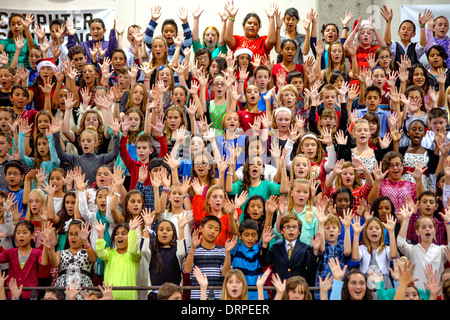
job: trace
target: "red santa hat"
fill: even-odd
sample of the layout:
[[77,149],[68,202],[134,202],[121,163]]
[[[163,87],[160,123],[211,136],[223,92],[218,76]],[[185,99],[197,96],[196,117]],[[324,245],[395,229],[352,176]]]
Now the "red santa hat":
[[37,72],[39,73],[41,68],[44,67],[51,67],[55,73],[57,72],[57,68],[56,64],[53,59],[54,58],[48,58],[44,59],[39,59],[37,62]]
[[248,54],[250,56],[250,60],[252,59],[253,53],[249,48],[245,48],[241,47],[239,48],[237,48],[234,52],[234,59],[235,59],[242,54]]

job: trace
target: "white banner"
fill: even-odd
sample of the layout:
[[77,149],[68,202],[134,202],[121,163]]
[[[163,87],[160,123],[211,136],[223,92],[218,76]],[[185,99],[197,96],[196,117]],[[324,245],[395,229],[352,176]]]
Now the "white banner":
[[89,32],[89,23],[95,18],[99,18],[103,20],[108,33],[106,36],[109,34],[109,30],[113,28],[114,25],[115,13],[114,9],[109,8],[105,9],[73,10],[61,10],[47,11],[32,10],[0,9],[0,20],[3,19],[3,23],[0,27],[0,39],[6,39],[9,29],[8,17],[13,13],[20,13],[24,15],[28,13],[34,14],[35,20],[31,26],[30,29],[36,41],[37,41],[37,37],[34,35],[33,30],[35,24],[39,24],[44,28],[48,38],[50,34],[49,24],[55,19],[61,19],[65,21],[72,21],[73,24],[77,31],[76,35],[79,41],[80,42],[92,39]]
[[[419,13],[423,14],[426,9],[431,10],[434,16],[434,17],[443,16],[450,18],[450,5],[402,5],[401,10],[400,21],[409,20],[415,22],[416,28],[416,36],[412,38],[411,42],[419,42],[420,38],[420,34],[419,25],[418,21]],[[419,60],[423,65],[428,66],[428,61],[425,53]],[[394,32],[397,32],[399,26],[392,26],[392,33],[394,36]]]
[[[416,36],[412,40],[412,42],[419,42],[420,34],[419,25],[418,21],[419,13],[423,14],[426,9],[431,10],[434,16],[435,17],[444,16],[450,19],[450,5],[432,5],[429,4],[425,5],[401,5],[401,21],[408,20],[412,20],[416,25]],[[399,26],[392,26],[392,33],[396,32]]]

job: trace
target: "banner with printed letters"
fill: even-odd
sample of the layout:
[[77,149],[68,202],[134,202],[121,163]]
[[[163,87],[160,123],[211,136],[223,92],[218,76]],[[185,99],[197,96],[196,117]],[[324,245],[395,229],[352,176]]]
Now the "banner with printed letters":
[[44,29],[48,38],[50,34],[50,29],[49,27],[52,20],[57,19],[61,19],[65,21],[71,21],[75,29],[77,30],[76,35],[79,41],[83,41],[90,40],[89,25],[90,21],[97,17],[104,20],[108,35],[114,24],[115,14],[115,10],[110,8],[102,9],[76,10],[56,10],[48,11],[12,9],[4,9],[0,8],[0,20],[3,20],[0,29],[0,39],[6,39],[9,29],[8,17],[9,17],[11,13],[22,13],[25,17],[26,13],[30,13],[34,15],[35,19],[30,28],[36,42],[38,38],[34,35],[33,30],[35,24],[40,24]]

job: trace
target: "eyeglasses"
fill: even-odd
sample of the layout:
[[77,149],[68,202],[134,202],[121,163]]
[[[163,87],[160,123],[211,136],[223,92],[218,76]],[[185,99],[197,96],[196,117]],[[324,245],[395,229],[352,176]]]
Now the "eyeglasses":
[[378,59],[381,60],[387,60],[391,58],[390,56],[379,56]]
[[13,177],[17,176],[20,176],[21,174],[22,173],[12,172],[8,172],[4,175],[9,176],[15,176]]
[[209,57],[202,57],[200,56],[195,59],[203,61],[209,60]]
[[284,227],[283,225],[283,229],[290,230],[294,230],[292,231],[299,229],[299,227],[297,226],[285,225]]
[[194,163],[195,166],[203,167],[208,165],[208,163],[201,162],[203,163]]
[[225,87],[225,83],[214,83],[213,86],[216,87]]
[[399,167],[399,168],[403,166],[403,164],[401,163],[397,163],[393,164],[389,164],[389,168],[392,169],[398,167]]

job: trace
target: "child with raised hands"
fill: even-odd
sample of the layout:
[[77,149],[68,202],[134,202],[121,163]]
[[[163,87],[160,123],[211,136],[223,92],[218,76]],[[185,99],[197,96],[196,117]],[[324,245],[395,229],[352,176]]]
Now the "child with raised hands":
[[194,221],[197,226],[200,225],[202,220],[207,216],[213,215],[221,221],[221,226],[220,233],[216,240],[216,245],[224,246],[227,240],[238,233],[235,220],[236,205],[242,205],[243,199],[245,202],[245,198],[236,198],[234,205],[229,206],[227,195],[222,185],[216,184],[209,187],[205,197],[202,194],[202,188],[197,179],[192,179],[192,188],[194,189],[195,195],[192,200],[192,206]]
[[26,38],[27,45],[23,46],[18,57],[16,63],[24,65],[25,68],[29,66],[28,56],[30,48],[35,45],[35,39],[34,41],[30,30],[30,26],[35,20],[34,14],[28,13],[25,15],[17,13],[12,13],[8,18],[8,22],[10,29],[8,32],[7,39],[2,39],[0,42],[0,52],[6,52],[8,60],[6,64],[10,65],[15,57],[17,39],[21,39],[22,43]]
[[[229,195],[235,195],[239,194],[243,191],[247,192],[249,197],[256,195],[262,196],[265,200],[269,199],[271,195],[279,195],[288,192],[288,188],[287,184],[288,180],[287,176],[285,160],[286,154],[286,150],[283,150],[279,158],[278,165],[278,169],[281,175],[280,184],[275,182],[269,181],[263,179],[264,163],[262,157],[255,155],[247,159],[243,167],[243,178],[233,182],[233,178],[229,177],[235,172],[233,163],[230,164],[225,182],[225,189]],[[241,209],[244,209],[247,202],[247,200],[242,204]]]
[[[19,137],[18,146],[20,153],[20,160],[30,168],[40,169],[41,168],[49,173],[54,169],[60,167],[60,160],[57,154],[52,134],[54,133],[52,129],[58,127],[51,127],[47,130],[45,130],[37,135],[35,142],[34,153],[34,157],[27,157],[25,151],[25,136],[31,132],[30,127],[23,121],[19,121]],[[36,183],[33,179],[31,187],[32,189],[36,188]],[[60,121],[55,119],[54,121]]]
[[395,210],[397,211],[405,204],[407,197],[411,197],[415,201],[424,190],[422,180],[422,176],[426,168],[424,168],[420,162],[416,162],[414,170],[411,174],[414,177],[415,183],[403,179],[402,175],[404,170],[403,156],[399,153],[394,151],[389,151],[383,158],[382,163],[374,163],[373,171],[374,183],[368,197],[368,203],[371,204],[378,196],[386,196],[390,197],[394,204]]
[[[115,244],[115,248],[106,246],[106,242],[104,238],[105,229],[105,225],[99,221],[94,222],[93,228],[98,232],[98,238],[96,241],[96,247],[97,255],[101,260],[105,261],[105,281],[109,283],[114,283],[115,286],[136,286],[136,281],[139,264],[141,258],[141,254],[138,245],[138,240],[136,228],[142,223],[142,218],[139,216],[129,222],[131,224],[121,223],[115,226],[111,236],[111,242]],[[113,293],[114,300],[136,300],[138,295],[136,291],[121,290]]]
[[[322,206],[318,206],[316,216],[321,219],[318,219],[320,232],[323,232],[323,237],[322,248],[323,254],[320,255],[316,274],[315,283],[316,287],[321,287],[321,283],[326,280],[331,272],[329,264],[331,259],[336,259],[340,264],[342,269],[351,259],[352,246],[350,229],[353,215],[350,210],[345,210],[341,216],[337,216],[332,214],[325,215],[325,211]],[[314,294],[315,299],[320,300],[329,299],[329,293],[327,292],[325,297],[322,297],[322,291],[316,291]],[[343,240],[338,236],[343,232],[344,234]]]
[[[374,26],[373,20],[363,20],[361,16],[354,24],[354,28],[344,43],[344,48],[348,53],[350,48],[356,37],[358,44],[356,54],[358,66],[359,69],[368,67],[367,54],[374,52],[380,46],[386,46],[384,39]],[[356,79],[357,75],[352,75],[352,78]]]
[[[346,161],[352,161],[352,159],[358,159],[365,165],[370,173],[373,169],[373,164],[378,161],[381,161],[386,153],[392,150],[393,147],[391,135],[387,132],[383,138],[384,139],[379,138],[380,144],[380,149],[374,149],[369,146],[370,138],[370,125],[368,120],[364,119],[358,119],[354,124],[350,134],[356,143],[356,144],[353,148],[349,148],[348,138],[342,130],[336,133],[337,148],[336,149],[337,159],[342,159]],[[366,174],[361,177],[365,183]]]
[[[183,260],[188,247],[186,244],[185,237],[191,234],[185,234],[185,227],[193,218],[186,212],[178,214],[176,224],[168,220],[160,219],[156,229],[154,240],[150,243],[150,237],[151,227],[155,218],[155,213],[146,210],[141,213],[145,226],[143,234],[144,239],[141,252],[143,257],[147,260],[149,268],[146,272],[149,272],[149,286],[159,286],[167,282],[181,285],[182,281],[182,276],[181,269]],[[158,290],[152,290],[148,296],[148,300],[157,300]]]
[[[182,214],[186,214],[192,218],[192,204],[190,200],[188,191],[190,187],[191,183],[190,179],[184,177],[182,182],[176,182],[171,184],[170,191],[161,193],[161,212],[158,217],[159,221],[165,220],[170,221],[175,225],[177,234],[181,234],[178,228],[178,219]],[[191,235],[194,228],[194,220],[192,219],[185,225],[184,230],[185,237],[184,240],[188,248],[191,244]],[[169,203],[166,205],[168,199]]]
[[[143,165],[147,170],[152,159],[157,157],[156,149],[153,144],[153,139],[148,135],[143,134],[139,135],[135,138],[135,148],[138,161],[137,161],[131,157],[128,148],[128,134],[130,127],[130,123],[129,116],[126,115],[122,122],[122,135],[120,141],[120,155],[130,175],[130,189],[134,189],[139,179],[139,170]],[[161,132],[159,132],[158,140],[160,144],[159,158],[164,157],[168,152],[166,140]],[[149,179],[145,179],[144,185],[149,185]]]
[[276,290],[276,294],[272,300],[286,300],[293,301],[298,300],[302,301],[309,300],[314,300],[311,293],[310,288],[305,278],[300,276],[293,276],[287,279],[281,280],[278,274],[272,274],[272,283]]
[[[42,255],[42,249],[36,249],[34,241],[35,233],[35,228],[32,222],[28,220],[22,220],[15,225],[14,234],[14,239],[17,243],[17,247],[4,250],[5,251],[0,252],[0,263],[9,263],[8,274],[8,278],[6,283],[7,287],[11,281],[16,281],[19,288],[22,285],[27,287],[38,286],[38,273]],[[22,291],[22,299],[30,299],[31,291]],[[8,297],[11,297],[11,293],[8,293]]]
[[[89,22],[90,33],[92,36],[92,40],[83,41],[78,44],[82,46],[86,54],[87,59],[86,63],[90,63],[97,60],[96,56],[92,56],[91,51],[98,47],[102,51],[103,51],[106,57],[111,57],[114,50],[118,47],[118,43],[116,35],[116,22],[114,19],[114,25],[109,34],[109,39],[107,40],[103,37],[106,33],[106,28],[105,24],[103,20],[99,18],[95,18]],[[76,45],[76,37],[75,35],[76,31],[72,23],[66,24],[66,28],[68,35],[67,50]],[[98,51],[94,51],[96,55]]]
[[[116,193],[113,194],[111,199],[110,192],[111,190],[107,187],[100,187],[96,192],[95,202],[96,206],[93,210],[89,209],[88,205],[86,192],[87,184],[85,180],[85,174],[79,175],[75,178],[76,199],[77,204],[74,215],[74,219],[82,219],[92,225],[98,221],[99,221],[103,224],[106,231],[103,232],[102,237],[105,242],[105,246],[108,247],[112,245],[112,241],[111,240],[116,222],[115,220],[122,221],[123,217],[117,210],[118,197]],[[95,267],[95,275],[94,282],[101,283],[104,273],[104,262],[98,258]],[[99,236],[95,228],[90,234],[90,242],[95,243]]]
[[278,274],[281,281],[289,278],[293,276],[301,276],[307,279],[308,284],[313,286],[315,281],[315,275],[317,270],[319,253],[322,241],[322,234],[318,232],[312,240],[312,246],[302,242],[299,238],[301,231],[301,221],[295,214],[287,214],[280,220],[280,229],[284,240],[273,244],[271,248],[268,246],[271,240],[275,237],[270,226],[265,228],[261,240],[262,243],[259,258],[263,267],[272,265],[273,272]]
[[226,44],[224,39],[225,33],[226,22],[228,14],[225,10],[222,13],[218,13],[221,19],[220,30],[219,30],[214,26],[209,26],[204,30],[201,39],[199,36],[199,24],[200,16],[205,11],[198,6],[192,13],[194,20],[192,31],[192,42],[194,54],[198,49],[203,48],[203,47],[211,51],[211,58],[213,59],[221,53],[226,55],[227,49]]
[[[174,19],[167,19],[163,21],[161,33],[168,46],[167,51],[168,62],[172,61],[173,56],[175,51],[174,39],[178,33],[178,27]],[[153,6],[151,9],[151,19],[149,23],[145,32],[144,41],[147,47],[151,48],[154,40],[157,37],[154,37],[154,32],[157,26],[158,25],[156,21],[160,18],[161,14],[161,6]],[[188,9],[183,7],[178,9],[178,18],[182,21],[183,34],[185,38],[183,42],[182,49],[192,46],[192,33],[187,19],[188,15]]]
[[66,153],[62,149],[60,137],[60,125],[57,121],[52,121],[51,130],[53,132],[53,136],[57,153],[60,160],[68,163],[75,167],[79,166],[82,172],[86,174],[89,185],[95,182],[95,169],[101,165],[110,163],[118,156],[120,151],[119,142],[119,138],[120,126],[118,120],[114,120],[112,124],[109,126],[113,132],[113,150],[106,154],[96,154],[95,149],[98,145],[98,134],[96,130],[89,127],[82,132],[80,136],[80,140],[83,152],[83,155],[75,155]]
[[[420,243],[414,245],[406,242],[409,223],[411,217],[414,212],[409,206],[405,205],[396,212],[401,222],[401,227],[397,239],[398,248],[402,254],[408,258],[416,267],[413,274],[417,280],[416,287],[420,289],[425,289],[424,285],[427,281],[427,277],[424,271],[427,263],[431,264],[432,269],[436,271],[437,277],[440,277],[444,270],[444,265],[448,260],[448,253],[449,249],[447,245],[436,245],[432,242],[436,235],[436,229],[434,221],[431,217],[425,216],[420,217],[416,223],[416,232],[420,239]],[[440,214],[446,223],[446,229],[447,235],[450,234],[450,212],[446,211]]]
[[358,269],[352,269],[347,272],[347,264],[342,268],[336,258],[330,260],[329,264],[332,274],[333,278],[331,287],[331,291],[330,300],[354,300],[363,301],[372,300],[372,296],[369,291],[367,285],[367,276]]
[[[321,185],[324,197],[331,198],[334,193],[337,189],[345,187],[352,190],[354,201],[351,209],[355,212],[359,204],[360,199],[367,201],[368,195],[374,183],[371,173],[367,168],[362,161],[355,157],[351,162],[341,159],[337,161],[334,169],[327,177],[325,184]],[[361,173],[364,177],[364,182],[361,178]]]
[[[259,240],[259,228],[257,223],[251,219],[244,219],[239,225],[239,240],[238,242],[231,252],[231,264],[232,268],[240,270],[244,275],[247,285],[251,286],[256,285],[258,280],[263,274],[263,269],[259,261],[258,257],[261,244]],[[259,296],[258,291],[248,291],[248,300],[258,300]],[[263,297],[267,299],[268,297],[267,292],[263,292]]]
[[[221,230],[222,225],[220,219],[212,215],[203,218],[200,227],[193,232],[192,237],[192,245],[189,249],[183,265],[183,272],[190,274],[191,285],[196,286],[198,285],[192,270],[197,266],[208,278],[209,284],[213,286],[221,286],[225,276],[231,268],[231,251],[237,243],[237,238],[235,235],[225,243],[225,247],[218,246],[215,242]],[[194,300],[200,299],[200,290],[192,290],[190,298]],[[222,295],[220,290],[214,290],[215,299],[220,299]]]
[[[91,271],[97,260],[96,252],[93,250],[89,241],[89,235],[92,230],[89,230],[89,223],[78,220],[73,220],[69,225],[68,232],[65,248],[59,251],[55,251],[55,247],[50,237],[43,239],[44,243],[44,251],[48,252],[43,257],[41,264],[45,266],[49,263],[54,267],[59,267],[59,273],[54,286],[63,287],[69,286],[75,280],[80,286],[87,287],[92,286]],[[77,300],[82,300],[82,295],[80,292],[76,297]]]
[[234,6],[234,1],[232,0],[225,3],[225,9],[229,15],[226,25],[225,40],[228,47],[233,53],[240,48],[251,48],[253,55],[257,54],[261,56],[269,55],[271,50],[276,45],[275,15],[279,9],[277,4],[271,3],[269,8],[265,10],[269,20],[269,25],[268,34],[265,36],[259,36],[258,33],[260,31],[261,21],[258,15],[253,13],[247,14],[243,21],[244,36],[237,35],[233,35],[233,28],[236,16],[239,8]]
[[[371,272],[379,273],[381,272],[385,281],[385,288],[392,288],[393,285],[389,277],[389,268],[392,261],[398,257],[398,254],[396,241],[390,241],[389,246],[386,246],[384,240],[384,229],[388,230],[390,239],[395,239],[395,230],[396,220],[393,216],[389,215],[387,219],[387,223],[381,222],[378,218],[372,217],[367,220],[361,225],[359,216],[354,217],[352,225],[354,234],[353,238],[352,253],[352,257],[353,261],[359,261],[360,265],[360,270],[367,275]],[[368,288],[374,296],[374,300],[376,296],[374,283],[369,278],[368,283]],[[363,234],[362,239],[363,245],[359,242],[361,231]],[[375,254],[376,259],[372,260]]]

